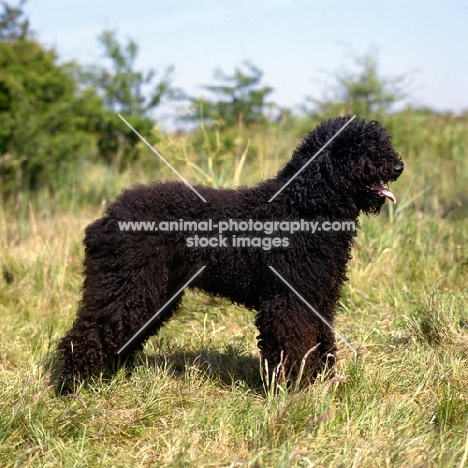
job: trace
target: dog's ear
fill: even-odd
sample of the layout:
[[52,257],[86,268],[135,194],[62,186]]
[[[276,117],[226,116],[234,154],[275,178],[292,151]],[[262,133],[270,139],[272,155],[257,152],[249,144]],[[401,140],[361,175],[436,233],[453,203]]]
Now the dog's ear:
[[328,151],[325,151],[312,160],[310,159],[308,154],[303,154],[296,152],[293,156],[290,167],[286,166],[281,176],[286,182],[290,180],[289,186],[290,198],[294,207],[302,211],[311,212],[315,211],[318,206],[322,206],[333,198],[334,193],[329,184],[330,176],[332,176],[333,167],[330,163]]

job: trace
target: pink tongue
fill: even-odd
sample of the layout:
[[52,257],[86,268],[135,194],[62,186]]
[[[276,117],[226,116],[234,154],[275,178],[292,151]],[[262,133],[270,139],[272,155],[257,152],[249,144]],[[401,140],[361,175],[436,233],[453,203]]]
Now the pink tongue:
[[396,199],[392,192],[387,189],[383,187],[378,184],[374,184],[370,187],[373,189],[377,191],[383,196],[387,197],[389,199],[394,203],[396,203]]

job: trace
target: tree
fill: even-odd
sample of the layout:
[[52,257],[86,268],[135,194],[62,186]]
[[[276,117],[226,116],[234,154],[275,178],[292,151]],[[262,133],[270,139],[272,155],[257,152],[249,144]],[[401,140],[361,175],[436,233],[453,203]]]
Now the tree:
[[[135,70],[135,62],[138,55],[138,45],[130,38],[125,46],[118,43],[115,31],[106,30],[97,38],[104,49],[104,57],[110,62],[110,69],[103,67],[97,73],[95,84],[103,94],[105,106],[110,110],[124,113],[128,116],[146,117],[151,110],[161,104],[163,98],[172,96],[175,90],[171,87],[171,76],[173,72],[173,67],[167,68],[158,83],[153,83],[156,73],[153,69],[144,72]],[[151,89],[146,91],[147,86]]]
[[21,2],[19,6],[14,8],[4,3],[0,18],[0,171],[2,182],[0,192],[7,193],[25,187],[35,188],[44,184],[53,186],[61,171],[67,171],[71,163],[75,163],[87,153],[93,144],[92,131],[89,127],[91,120],[87,118],[87,114],[99,115],[99,105],[92,106],[92,93],[86,92],[78,93],[73,79],[68,72],[67,65],[59,65],[55,51],[46,50],[33,39],[29,31],[29,22],[25,20]]
[[370,52],[361,57],[355,57],[354,62],[357,70],[353,72],[346,69],[336,72],[335,84],[328,89],[323,100],[307,98],[314,103],[319,114],[332,115],[351,113],[364,116],[387,113],[391,110],[392,106],[406,97],[405,86],[406,76],[384,77],[380,75],[378,61],[375,53]]
[[22,8],[26,0],[21,0],[17,7],[10,6],[6,2],[2,2],[3,10],[0,16],[0,42],[15,42],[24,39],[30,35],[29,26],[29,20],[23,17],[24,13]]
[[220,70],[215,71],[214,77],[220,84],[203,87],[216,97],[210,100],[199,98],[191,99],[195,106],[195,119],[204,119],[210,122],[217,121],[229,127],[242,123],[248,126],[254,124],[261,124],[266,121],[265,110],[268,105],[265,98],[272,92],[272,88],[260,85],[263,75],[261,70],[248,62],[244,62],[242,66],[236,68],[233,75],[226,75]]
[[145,72],[135,70],[135,63],[138,53],[138,45],[130,38],[126,44],[119,44],[115,32],[106,30],[97,38],[104,50],[104,57],[108,63],[107,66],[86,67],[81,75],[84,84],[93,86],[103,101],[104,107],[101,132],[98,144],[102,156],[109,162],[113,162],[122,167],[126,166],[139,157],[142,151],[146,151],[140,144],[139,137],[118,118],[118,113],[122,114],[131,125],[151,143],[157,141],[154,132],[155,122],[150,112],[161,104],[165,98],[174,98],[178,91],[171,86],[173,68],[169,67],[163,73],[159,80],[155,82],[156,72],[151,69]]

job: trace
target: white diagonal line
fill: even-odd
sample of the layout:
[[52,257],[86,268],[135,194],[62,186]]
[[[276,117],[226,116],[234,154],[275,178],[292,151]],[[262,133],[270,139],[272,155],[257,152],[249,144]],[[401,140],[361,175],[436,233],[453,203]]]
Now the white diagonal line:
[[182,176],[160,153],[151,145],[147,141],[121,114],[118,114],[118,117],[138,136],[148,147],[151,150],[175,173],[202,201],[206,203],[207,202],[205,198]]
[[277,197],[296,177],[316,158],[335,138],[355,119],[357,115],[353,115],[350,120],[345,123],[341,129],[340,129],[320,148],[310,160],[306,163],[289,179],[287,183],[282,186],[268,201],[268,204]]
[[204,266],[196,273],[170,298],[141,328],[118,350],[117,354],[121,354],[124,349],[143,331],[148,327],[155,318],[157,318],[160,313],[188,286],[207,266]]
[[268,267],[290,288],[297,296],[303,302],[316,314],[318,318],[335,333],[338,335],[338,336],[345,344],[356,356],[357,352],[341,334],[325,319],[321,316],[319,312],[311,305],[309,303],[295,288],[291,285],[271,266]]

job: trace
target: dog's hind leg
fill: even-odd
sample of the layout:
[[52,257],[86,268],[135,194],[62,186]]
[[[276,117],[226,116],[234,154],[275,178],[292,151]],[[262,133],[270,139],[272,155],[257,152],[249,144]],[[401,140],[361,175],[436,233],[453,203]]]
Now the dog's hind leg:
[[[147,257],[140,256],[135,264],[138,252],[131,250],[131,259],[122,248],[114,256],[102,254],[102,247],[94,251],[88,247],[85,262],[85,277],[82,300],[73,326],[58,344],[57,382],[58,390],[66,393],[74,390],[77,383],[94,374],[103,366],[117,362],[141,348],[148,337],[157,332],[162,325],[176,310],[182,295],[181,293],[168,304],[164,304],[171,298],[171,291],[177,291],[176,284],[170,285],[169,267],[161,256],[157,257],[148,252]],[[165,305],[158,315],[130,344],[129,340]]]
[[[152,335],[156,334],[165,321],[169,319],[176,310],[181,299],[182,293],[168,305],[155,317],[159,305],[163,306],[143,297],[138,290],[133,291],[132,299],[125,299],[111,302],[98,312],[88,310],[84,304],[79,309],[77,318],[72,327],[58,345],[58,350],[62,360],[62,365],[58,383],[63,393],[74,391],[77,383],[94,374],[104,366],[110,365],[114,370],[137,351],[142,348],[146,340]],[[138,295],[142,299],[133,304],[131,303]]]

